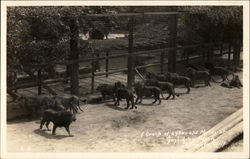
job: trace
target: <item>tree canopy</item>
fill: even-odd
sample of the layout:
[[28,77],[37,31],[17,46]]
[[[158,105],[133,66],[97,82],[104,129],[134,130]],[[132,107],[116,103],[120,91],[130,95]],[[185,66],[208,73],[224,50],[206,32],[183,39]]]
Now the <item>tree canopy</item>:
[[[98,28],[101,23],[96,23],[86,18],[81,18],[86,14],[105,12],[107,12],[107,10],[101,7],[8,7],[7,14],[7,46],[8,68],[10,69],[14,67],[16,69],[17,66],[23,66],[32,66],[34,70],[39,69],[34,66],[42,64],[46,64],[66,58],[70,49],[69,41],[70,35],[70,30],[71,20],[75,18],[79,18],[78,23],[80,32],[87,32],[91,28]],[[105,18],[101,20],[108,23],[109,19]],[[83,49],[86,47],[80,47]],[[108,32],[107,30],[104,31]]]
[[243,27],[243,7],[241,6],[197,6],[193,7],[181,7],[178,9],[188,13],[185,17],[186,24],[183,25],[185,30],[186,27],[191,27],[191,33],[192,37],[183,37],[184,38],[191,40],[192,38],[196,38],[196,40],[205,42],[209,42],[220,41],[229,42],[236,39],[241,39],[242,41]]
[[[102,17],[88,18],[83,16],[86,14],[94,14],[105,13],[114,15],[123,12],[129,12],[131,7],[125,6],[72,6],[54,7],[43,6],[35,7],[8,7],[7,12],[7,48],[8,68],[20,69],[20,66],[34,66],[37,64],[45,64],[67,58],[70,47],[70,24],[72,19],[78,18],[79,32],[82,33],[86,33],[91,29],[96,28],[107,35],[110,32],[112,27],[122,28],[126,27],[125,21],[121,20],[117,17]],[[134,6],[134,12],[161,11],[180,11],[186,13],[179,21],[178,35],[181,40],[204,42],[223,41],[229,42],[235,39],[242,39],[243,9],[241,6],[187,6],[183,7],[155,6],[150,7],[142,6]],[[157,28],[153,29],[158,19],[147,24],[152,31],[146,37],[152,38],[157,38],[164,34],[168,34],[168,30],[166,26],[159,23],[160,29]],[[145,34],[147,28],[145,24],[144,28],[137,27],[138,36]],[[86,42],[80,46],[80,49],[85,49],[88,43]],[[39,68],[32,67],[34,70]],[[159,36],[155,36],[155,34],[159,34]],[[187,34],[187,31],[192,32]],[[188,23],[189,30],[187,27]]]

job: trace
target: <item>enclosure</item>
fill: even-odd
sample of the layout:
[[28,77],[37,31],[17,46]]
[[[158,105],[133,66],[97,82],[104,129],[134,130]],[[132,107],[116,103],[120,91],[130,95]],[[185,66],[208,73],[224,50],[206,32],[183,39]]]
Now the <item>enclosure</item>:
[[[210,87],[205,87],[200,79],[197,83],[198,87],[191,87],[191,91],[188,95],[182,85],[175,87],[176,93],[180,96],[173,100],[162,100],[161,105],[151,104],[151,99],[146,97],[136,110],[125,110],[126,101],[121,101],[121,106],[115,107],[113,100],[101,101],[102,96],[95,88],[101,84],[113,84],[118,81],[122,82],[128,89],[132,89],[136,81],[145,81],[145,73],[150,72],[163,74],[168,72],[177,73],[183,77],[188,67],[193,67],[200,71],[208,71],[204,63],[212,63],[216,66],[224,68],[236,75],[242,80],[243,72],[242,27],[243,19],[242,6],[149,6],[85,6],[65,7],[49,6],[33,7],[28,6],[24,7],[7,7],[7,92],[8,96],[7,111],[7,150],[13,152],[38,152],[42,151],[57,152],[166,152],[186,151],[182,146],[191,142],[207,132],[212,128],[232,114],[231,124],[223,131],[219,135],[233,137],[225,141],[229,142],[243,133],[242,122],[243,93],[241,88],[222,88],[220,77],[214,76]],[[64,135],[64,129],[57,129],[57,135],[53,136],[50,132],[38,129],[41,120],[27,118],[31,113],[18,105],[18,101],[12,101],[20,95],[33,96],[47,95],[54,96],[75,95],[81,99],[87,99],[88,104],[80,104],[85,111],[77,114],[77,120],[71,124],[71,130],[75,136],[71,139]],[[227,143],[222,142],[217,149],[212,151],[222,150]],[[213,135],[211,139],[217,139],[218,135]],[[236,116],[234,112],[240,112]],[[210,145],[208,141],[205,145]],[[233,80],[228,76],[229,80]]]

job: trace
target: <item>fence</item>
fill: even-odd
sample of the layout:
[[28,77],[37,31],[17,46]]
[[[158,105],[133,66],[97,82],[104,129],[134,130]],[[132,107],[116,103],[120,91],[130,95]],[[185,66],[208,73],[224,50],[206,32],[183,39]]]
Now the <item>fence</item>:
[[[212,54],[206,54],[206,50],[214,50],[216,46],[220,52],[218,55],[220,56],[224,54],[228,54],[228,58],[230,62],[231,47],[232,46],[228,45],[228,51],[224,52],[224,48],[225,44],[221,43],[210,43],[208,44],[198,44],[186,46],[182,46],[171,48],[163,48],[151,50],[143,51],[139,51],[131,53],[121,53],[110,55],[110,51],[106,50],[97,57],[92,56],[91,58],[63,61],[54,64],[64,64],[68,65],[73,63],[90,62],[91,60],[91,74],[87,75],[80,75],[78,79],[91,78],[91,92],[94,93],[95,79],[96,76],[104,76],[104,74],[107,78],[110,74],[127,71],[129,76],[134,77],[135,69],[146,68],[156,66],[160,66],[160,72],[163,73],[164,71],[164,64],[168,63],[166,56],[167,56],[168,51],[175,50],[175,51],[179,50],[182,51],[183,58],[177,58],[176,62],[183,62],[186,64],[188,64],[190,60],[200,58],[204,60]],[[150,63],[144,65],[129,67],[129,66],[120,69],[110,70],[110,59],[113,59],[121,57],[130,57],[130,59],[134,59],[138,55],[145,55],[143,54],[155,55],[160,54],[158,62]],[[40,73],[38,77],[32,76],[33,79],[37,79],[37,81],[25,83],[18,84],[15,89],[19,89],[31,87],[38,86],[38,92],[41,92],[41,86],[48,87],[45,85],[58,82],[62,82],[66,80],[65,78],[50,79],[42,81]],[[104,59],[105,63],[105,72],[95,72],[95,62],[99,61]],[[187,50],[192,49],[197,49],[198,47],[201,51],[200,54],[190,56]],[[127,81],[127,85],[132,84],[133,81]],[[50,88],[50,92],[54,92]],[[69,80],[69,77],[66,79]]]

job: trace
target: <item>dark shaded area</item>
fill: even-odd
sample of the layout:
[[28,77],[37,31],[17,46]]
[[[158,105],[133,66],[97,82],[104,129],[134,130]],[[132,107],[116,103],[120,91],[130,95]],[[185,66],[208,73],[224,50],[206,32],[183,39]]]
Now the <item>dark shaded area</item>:
[[216,152],[222,152],[231,146],[233,146],[231,145],[241,140],[243,140],[243,133],[241,134],[235,138],[231,141],[226,144],[225,146],[217,150]]
[[96,29],[92,30],[94,31],[91,31],[89,35],[90,35],[90,39],[103,40],[104,38],[104,34],[100,31]]
[[33,133],[35,133],[46,138],[51,139],[58,139],[56,140],[62,139],[70,136],[66,135],[53,135],[52,136],[51,131],[37,129],[33,131],[35,132]]
[[127,111],[127,110],[118,106],[116,106],[113,104],[107,103],[104,105],[112,109],[120,111]]

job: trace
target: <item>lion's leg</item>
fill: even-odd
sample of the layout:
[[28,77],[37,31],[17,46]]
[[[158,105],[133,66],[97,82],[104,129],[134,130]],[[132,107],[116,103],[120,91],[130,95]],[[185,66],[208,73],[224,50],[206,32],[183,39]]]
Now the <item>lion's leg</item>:
[[153,104],[156,103],[156,102],[158,98],[155,96],[155,100],[152,102]]
[[80,106],[79,104],[78,106],[79,110],[83,112],[83,111]]
[[191,92],[190,91],[190,88],[187,84],[185,85],[187,89],[187,93]]
[[131,103],[133,108],[137,109],[137,106],[135,106],[134,99],[132,96]]
[[56,132],[55,134],[57,126],[55,125],[53,125],[52,135],[56,135]]
[[165,99],[167,100],[171,97],[171,93],[169,93],[169,96]]
[[209,79],[207,82],[208,82],[208,86],[211,86]]
[[130,105],[129,103],[129,99],[127,97],[126,101],[127,103],[127,107],[124,109],[128,109]]
[[40,123],[40,128],[41,130],[43,126],[45,122],[45,121],[43,118]]
[[112,95],[113,101],[115,101],[115,95]]
[[120,98],[117,97],[117,99],[115,103],[114,104],[115,106],[120,104],[119,103]]
[[66,131],[67,131],[69,136],[72,137],[74,136],[70,134],[69,126],[65,126]]
[[142,103],[142,96],[139,97],[140,99],[139,103]]
[[158,105],[161,104],[161,99],[159,95],[158,98],[158,102],[159,100]]
[[137,96],[135,103],[137,103],[139,99],[139,96]]
[[172,99],[175,99],[175,92],[173,90],[172,95],[173,96]]
[[48,128],[50,121],[46,121],[46,127],[48,131],[50,131],[49,126]]
[[223,83],[226,79],[226,76],[224,75],[221,76],[223,81],[222,81]]
[[191,86],[194,87],[195,87],[195,80],[193,78]]

